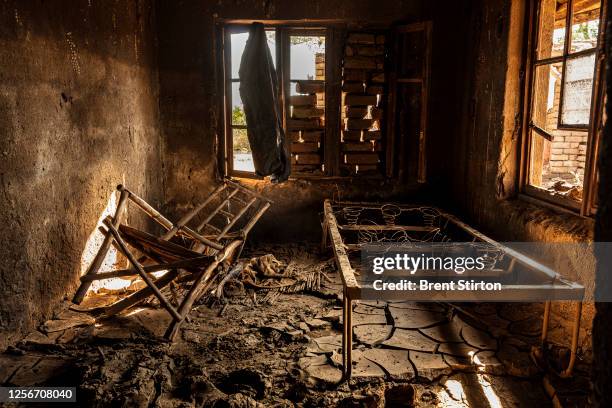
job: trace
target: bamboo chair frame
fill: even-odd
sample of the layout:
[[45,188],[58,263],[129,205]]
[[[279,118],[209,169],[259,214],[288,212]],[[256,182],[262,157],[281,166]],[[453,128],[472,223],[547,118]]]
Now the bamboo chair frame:
[[[77,304],[81,303],[93,281],[119,277],[137,276],[143,280],[147,286],[108,306],[93,310],[104,318],[112,316],[143,301],[150,296],[155,296],[173,319],[163,337],[171,341],[176,335],[180,326],[189,313],[194,302],[201,297],[211,281],[218,266],[223,263],[230,263],[237,259],[249,232],[273,202],[265,197],[232,181],[224,180],[207,199],[197,205],[174,224],[143,199],[122,185],[117,186],[120,196],[114,216],[104,219],[104,241],[81,280],[81,284],[72,301]],[[165,229],[164,233],[159,237],[128,226],[124,224],[127,208],[130,202]],[[182,272],[188,272],[188,280],[193,282],[177,309],[160,291],[175,280]],[[98,272],[112,244],[129,260],[131,268],[111,271]],[[202,212],[206,217],[193,228],[187,225]],[[156,279],[151,273],[165,270],[166,274]],[[214,225],[213,220],[221,218],[223,225]],[[181,237],[184,245],[175,242]],[[238,227],[239,220],[243,226]],[[135,251],[141,255],[136,256]]]

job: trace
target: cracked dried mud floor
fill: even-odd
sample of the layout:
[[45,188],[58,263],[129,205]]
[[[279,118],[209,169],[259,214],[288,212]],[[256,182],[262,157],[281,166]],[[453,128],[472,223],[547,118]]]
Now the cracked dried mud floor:
[[[328,255],[320,256],[315,246],[285,246],[263,247],[249,254],[273,253],[277,258],[306,268],[328,268],[322,290],[269,297],[264,291],[238,293],[222,305],[198,305],[173,344],[160,340],[170,319],[165,310],[139,306],[112,320],[96,321],[88,315],[68,310],[68,301],[61,312],[0,357],[0,383],[4,385],[70,385],[78,387],[78,404],[82,406],[195,407],[490,407],[542,407],[553,406],[543,387],[542,376],[529,357],[529,349],[538,342],[542,306],[529,304],[448,304],[401,302],[354,302],[353,379],[341,383],[341,284]],[[584,403],[588,388],[588,366],[580,363],[576,377],[556,386],[569,392],[559,394],[561,401],[576,405]],[[115,293],[89,295],[84,307],[115,301]]]

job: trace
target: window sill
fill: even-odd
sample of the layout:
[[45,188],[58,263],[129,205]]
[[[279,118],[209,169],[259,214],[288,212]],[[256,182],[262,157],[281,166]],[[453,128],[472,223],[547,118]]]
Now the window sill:
[[523,193],[519,193],[519,197],[534,204],[545,206],[556,210],[570,213],[576,215],[580,215],[582,205],[582,201],[579,202],[563,196],[551,194],[547,191],[530,185],[526,185],[523,190]]
[[[299,174],[297,175],[293,175],[289,177],[289,181],[308,180],[335,181],[343,181],[352,182],[360,180],[380,180],[378,181],[387,180],[395,180],[379,174],[344,176],[313,175],[307,174]],[[254,173],[238,171],[233,171],[229,176],[230,178],[249,179],[254,180],[263,181],[266,179],[256,175]]]
[[525,240],[556,240],[580,242],[589,242],[593,240],[594,221],[592,217],[582,216],[577,212],[534,197],[526,194],[520,194],[514,199],[503,200],[503,212],[513,219],[515,218],[519,225],[524,225],[527,236],[519,239]]

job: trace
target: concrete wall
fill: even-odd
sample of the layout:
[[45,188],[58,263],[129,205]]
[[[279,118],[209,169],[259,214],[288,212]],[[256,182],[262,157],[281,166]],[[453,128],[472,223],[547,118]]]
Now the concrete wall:
[[30,1],[6,0],[0,8],[0,224],[3,228],[0,252],[0,350],[22,332],[49,316],[64,296],[72,296],[77,285],[84,247],[118,183],[124,183],[156,204],[161,198],[161,172],[158,97],[154,26],[154,9],[150,1]]
[[[157,12],[159,32],[160,110],[165,141],[165,181],[168,212],[181,212],[210,192],[218,175],[215,152],[218,129],[217,107],[222,97],[216,88],[215,63],[216,54],[214,18],[249,19],[345,19],[366,24],[375,23],[390,26],[395,21],[411,22],[432,19],[434,26],[430,110],[432,118],[444,117],[444,120],[431,120],[429,146],[439,145],[455,127],[461,113],[456,108],[466,66],[465,51],[469,44],[461,34],[467,30],[469,6],[460,2],[407,1],[385,0],[380,1],[316,0],[251,2],[235,0],[205,1],[158,2]],[[274,199],[275,204],[253,231],[252,237],[263,239],[316,239],[320,233],[317,213],[322,210],[322,198],[337,196],[346,199],[415,199],[415,191],[424,192],[415,185],[380,182],[368,182],[335,180],[317,181],[295,180],[276,187],[265,183],[248,183]],[[433,186],[446,176],[442,169],[452,151],[431,148],[429,176]],[[441,189],[432,188],[433,194],[444,195]]]

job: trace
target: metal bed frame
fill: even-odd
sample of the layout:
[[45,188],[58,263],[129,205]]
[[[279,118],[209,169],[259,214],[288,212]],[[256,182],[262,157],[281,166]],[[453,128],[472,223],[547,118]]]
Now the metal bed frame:
[[[81,278],[81,284],[73,299],[73,303],[80,305],[93,281],[122,277],[138,277],[144,281],[145,287],[107,306],[87,310],[103,318],[108,318],[140,303],[150,296],[155,296],[173,318],[164,336],[168,340],[173,340],[195,303],[203,294],[210,284],[219,266],[224,263],[229,264],[238,258],[249,232],[273,203],[265,197],[230,180],[225,180],[202,202],[196,205],[175,224],[139,196],[121,185],[117,187],[120,197],[113,217],[107,217],[104,221],[106,229],[102,229],[104,240],[86,272]],[[128,203],[133,203],[145,216],[163,227],[164,232],[159,236],[128,226],[125,222]],[[121,254],[127,258],[131,267],[127,269],[98,272],[111,246],[115,245]],[[191,282],[185,295],[176,308],[162,292],[165,287],[178,280]],[[152,272],[168,271],[157,279]]]
[[[324,205],[322,248],[327,248],[329,239],[334,254],[335,262],[343,283],[343,332],[342,336],[343,362],[343,379],[348,380],[352,374],[352,306],[354,301],[362,300],[366,287],[357,278],[349,257],[349,252],[357,251],[370,242],[346,243],[344,238],[348,232],[365,233],[391,231],[436,231],[451,225],[471,237],[472,241],[486,243],[510,257],[510,268],[519,263],[543,278],[543,283],[524,285],[502,285],[501,295],[484,292],[479,295],[479,301],[538,302],[551,297],[553,291],[557,299],[579,299],[572,331],[571,354],[568,367],[559,374],[562,378],[571,376],[576,359],[584,288],[581,284],[564,279],[558,273],[533,259],[490,238],[451,215],[433,207],[421,207],[413,205],[402,205],[339,201],[337,202],[326,199]],[[397,218],[401,213],[422,210],[431,218],[431,214],[435,214],[435,221],[430,225],[407,225],[397,224]],[[540,346],[533,349],[531,354],[537,359],[541,359],[547,342],[551,305],[551,300],[546,300]],[[430,295],[419,291],[411,292],[411,296],[408,300],[403,292],[385,290],[384,299],[418,301],[432,300]],[[360,210],[379,211],[384,225],[378,225],[371,221],[360,219]],[[455,292],[452,301],[474,301],[474,296],[464,292],[465,300],[461,296],[461,292]],[[339,222],[335,214],[340,214],[343,222]]]

